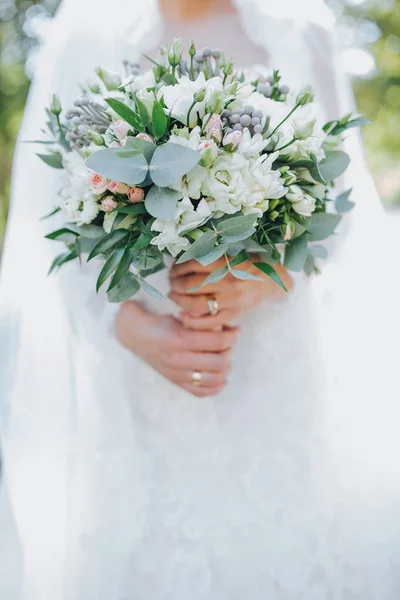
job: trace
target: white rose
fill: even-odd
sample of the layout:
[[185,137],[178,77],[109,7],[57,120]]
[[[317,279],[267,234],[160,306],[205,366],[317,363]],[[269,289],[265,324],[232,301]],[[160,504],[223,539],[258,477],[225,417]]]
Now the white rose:
[[246,193],[246,185],[243,178],[242,170],[246,165],[246,160],[241,154],[237,153],[232,154],[228,153],[221,153],[216,160],[214,164],[207,172],[202,188],[203,195],[211,197],[215,200],[216,210],[228,214],[232,214],[240,210],[243,198]]
[[238,147],[238,151],[247,158],[254,157],[259,157],[261,153],[268,144],[268,140],[264,140],[264,139],[260,133],[251,136],[250,131],[246,128],[245,128],[240,142]]
[[243,198],[243,203],[242,210],[244,214],[256,212],[260,217],[268,208],[269,204],[269,200],[279,199],[285,196],[287,189],[279,171],[272,168],[272,165],[278,156],[278,152],[271,155],[263,155],[255,159],[250,159],[243,174],[247,192]]
[[314,211],[316,203],[316,199],[311,196],[307,194],[297,185],[294,185],[289,188],[289,192],[286,194],[286,198],[291,202],[294,210],[299,214],[305,217],[310,217]]

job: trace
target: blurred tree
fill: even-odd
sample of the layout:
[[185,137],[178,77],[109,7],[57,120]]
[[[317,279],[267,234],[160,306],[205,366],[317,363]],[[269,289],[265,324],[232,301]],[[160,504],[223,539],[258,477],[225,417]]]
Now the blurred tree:
[[[354,86],[360,111],[373,120],[373,124],[364,129],[368,158],[384,201],[387,205],[400,202],[400,171],[397,166],[400,158],[399,122],[400,106],[400,0],[327,0],[338,15],[340,25],[339,32],[343,42],[346,66],[353,65],[353,71],[356,76]],[[7,213],[13,148],[29,86],[29,78],[33,70],[36,50],[48,23],[59,4],[59,0],[0,0],[0,157],[0,249]],[[371,54],[375,57],[375,67]]]

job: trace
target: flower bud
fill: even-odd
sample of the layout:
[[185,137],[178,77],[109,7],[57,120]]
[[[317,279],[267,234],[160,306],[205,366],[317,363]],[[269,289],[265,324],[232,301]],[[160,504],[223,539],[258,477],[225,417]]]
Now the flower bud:
[[192,40],[189,50],[189,54],[192,58],[193,57],[196,55],[196,48],[194,43]]
[[198,102],[202,102],[204,99],[206,95],[206,88],[202,88],[195,93],[193,97],[194,101]]
[[88,129],[87,134],[94,143],[98,146],[103,146],[104,144],[104,139],[102,135],[97,132],[93,130],[89,130]]
[[122,119],[118,119],[114,124],[114,132],[117,138],[122,142],[126,138],[128,131],[132,130],[132,126],[128,123]]
[[154,139],[149,135],[146,133],[140,133],[134,137],[141,139],[148,142],[153,143],[154,143]]
[[218,155],[219,150],[217,145],[214,140],[206,140],[200,143],[197,149],[201,156],[200,164],[207,168],[211,167]]
[[310,85],[308,85],[300,92],[296,99],[296,103],[301,106],[313,101],[314,97],[312,89]]
[[62,110],[60,101],[57,95],[55,94],[53,94],[51,102],[51,106],[50,109],[53,114],[57,116],[61,113],[61,109]]
[[233,151],[239,144],[242,138],[243,134],[241,131],[233,131],[229,133],[228,133],[224,136],[223,143],[227,150]]
[[142,188],[138,187],[134,187],[129,189],[128,193],[128,197],[131,203],[138,203],[143,201],[144,197],[144,191]]
[[121,78],[119,74],[98,67],[95,71],[97,75],[105,85],[108,91],[117,90],[121,83]]
[[126,194],[128,193],[130,189],[128,185],[124,183],[120,182],[111,181],[108,186],[109,191],[120,194]]
[[114,199],[112,195],[108,196],[102,200],[102,207],[105,212],[110,212],[118,206],[118,201],[117,203]]
[[100,86],[99,86],[97,82],[91,80],[87,82],[88,87],[91,92],[95,94],[100,94],[101,92]]
[[221,113],[223,106],[223,94],[222,90],[215,90],[210,96],[206,103],[206,108],[207,112],[212,113]]
[[168,54],[168,59],[170,64],[174,67],[178,66],[181,60],[182,56],[182,40],[178,38],[174,40]]
[[284,241],[288,241],[291,240],[293,235],[294,235],[295,229],[295,224],[293,221],[289,221],[287,224],[282,227],[283,231],[283,237]]
[[228,61],[224,66],[223,68],[223,72],[225,76],[231,75],[233,72],[233,63],[232,61]]

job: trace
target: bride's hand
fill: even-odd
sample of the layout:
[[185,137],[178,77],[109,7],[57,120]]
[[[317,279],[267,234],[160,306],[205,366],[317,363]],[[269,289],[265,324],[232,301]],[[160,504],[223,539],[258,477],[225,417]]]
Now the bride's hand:
[[[201,284],[210,272],[226,266],[226,262],[223,258],[213,264],[204,267],[194,260],[178,265],[173,266],[170,273],[171,292],[168,297],[183,309],[179,318],[186,327],[197,330],[210,330],[225,325],[254,308],[264,300],[268,298],[284,298],[287,293],[249,261],[240,264],[237,268],[258,276],[263,277],[266,281],[239,280],[229,274],[220,282],[208,285],[195,292],[188,291]],[[286,269],[281,264],[274,267],[288,290],[292,288],[292,280]],[[209,299],[217,299],[219,309],[217,315],[211,315],[208,303]],[[254,257],[255,262],[260,259]]]
[[[116,329],[118,338],[121,343],[172,382],[198,397],[211,396],[222,390],[227,382],[227,377],[230,370],[232,348],[235,344],[238,328],[227,328],[221,331],[211,332],[191,331],[185,328],[183,324],[170,315],[156,315],[147,311],[138,302],[130,301],[122,305],[116,319]],[[192,372],[199,372],[202,376],[201,386],[195,386],[192,381]]]

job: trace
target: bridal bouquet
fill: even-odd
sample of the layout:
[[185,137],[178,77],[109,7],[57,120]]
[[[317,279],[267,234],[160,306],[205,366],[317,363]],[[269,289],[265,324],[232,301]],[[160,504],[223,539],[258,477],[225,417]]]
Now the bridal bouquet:
[[49,153],[39,155],[49,166],[65,170],[65,183],[60,192],[61,202],[50,215],[61,212],[63,225],[45,237],[66,243],[66,251],[55,258],[50,271],[86,253],[88,261],[100,256],[103,262],[97,281],[97,290],[106,283],[110,302],[126,301],[141,288],[154,296],[161,296],[146,280],[146,276],[164,268],[164,254],[176,257],[178,264],[193,259],[205,265],[225,256],[226,266],[211,273],[203,284],[219,281],[230,273],[241,280],[259,278],[235,267],[255,254],[263,259],[254,264],[279,285],[284,287],[273,265],[282,261],[289,270],[311,273],[316,270],[315,258],[326,258],[326,250],[319,242],[333,234],[344,212],[351,209],[350,190],[333,200],[335,181],[348,167],[349,157],[339,149],[343,132],[366,121],[350,115],[326,124],[320,122],[311,87],[294,94],[282,81],[279,72],[265,73],[238,70],[220,51],[206,48],[199,53],[192,43],[187,61],[183,56],[181,40],[175,40],[170,48],[162,47],[150,70],[142,72],[137,63],[124,62],[125,74],[121,75],[97,69],[97,81],[84,88],[84,94],[62,118],[60,101],[54,96],[48,114],[48,126],[52,136]]

